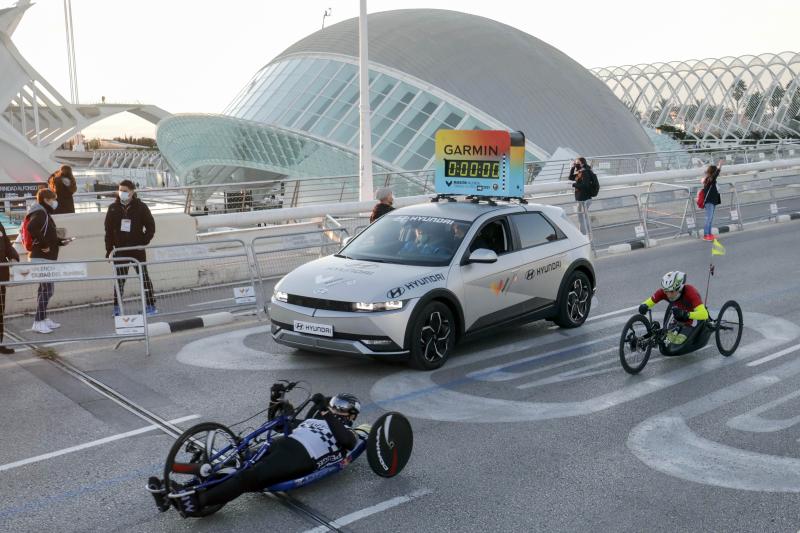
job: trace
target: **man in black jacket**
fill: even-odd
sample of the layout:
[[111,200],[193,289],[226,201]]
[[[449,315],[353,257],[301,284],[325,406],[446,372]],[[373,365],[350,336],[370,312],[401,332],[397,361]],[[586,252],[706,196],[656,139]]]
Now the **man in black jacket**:
[[[134,183],[129,180],[122,180],[118,187],[118,193],[116,201],[109,206],[105,220],[105,237],[106,257],[109,257],[115,248],[119,248],[148,245],[155,234],[155,224],[154,219],[147,205],[136,196]],[[119,252],[114,255],[117,277],[114,312],[115,316],[119,316],[122,303],[125,281],[131,263],[124,258],[131,258],[143,263],[147,261],[145,249],[138,250],[127,250]],[[142,265],[142,272],[146,301],[146,311],[149,316],[157,313],[153,286],[146,265]]]

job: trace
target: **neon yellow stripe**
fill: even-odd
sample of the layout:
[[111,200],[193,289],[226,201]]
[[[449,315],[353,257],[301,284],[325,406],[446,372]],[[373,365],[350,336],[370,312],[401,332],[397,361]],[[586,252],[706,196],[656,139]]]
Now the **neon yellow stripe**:
[[708,320],[709,314],[707,309],[704,304],[699,304],[693,311],[689,313],[689,318],[693,320]]
[[655,302],[651,299],[653,298],[649,298],[643,302],[645,304],[649,307],[647,308],[652,308],[655,304]]

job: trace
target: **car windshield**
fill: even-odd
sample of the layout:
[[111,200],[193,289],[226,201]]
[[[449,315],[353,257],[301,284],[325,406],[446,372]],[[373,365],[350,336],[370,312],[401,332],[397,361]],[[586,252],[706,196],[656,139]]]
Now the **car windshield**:
[[434,266],[444,266],[449,264],[470,226],[470,222],[438,217],[406,215],[395,215],[387,214],[369,226],[341,251],[338,255],[359,260],[413,265]]

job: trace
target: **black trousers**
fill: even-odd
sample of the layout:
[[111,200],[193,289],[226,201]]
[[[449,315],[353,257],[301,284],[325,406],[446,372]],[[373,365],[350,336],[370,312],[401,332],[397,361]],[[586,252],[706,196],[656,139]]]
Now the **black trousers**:
[[4,337],[4,324],[3,320],[5,308],[5,300],[7,285],[1,285],[0,288],[0,341],[1,343]]
[[[131,266],[135,269],[138,275],[139,267],[128,263],[115,262],[116,274],[118,278],[116,281],[118,292],[115,289],[115,305],[121,307],[121,301],[124,295],[124,288],[127,275]],[[148,270],[146,265],[141,265],[146,303],[147,306],[155,306],[155,298],[153,285],[149,276]]]
[[309,455],[304,446],[295,439],[286,437],[279,437],[272,441],[269,453],[249,469],[230,479],[199,494],[198,499],[200,506],[206,506],[224,504],[236,498],[246,492],[257,492],[277,483],[294,479],[313,472],[316,468],[316,463]]

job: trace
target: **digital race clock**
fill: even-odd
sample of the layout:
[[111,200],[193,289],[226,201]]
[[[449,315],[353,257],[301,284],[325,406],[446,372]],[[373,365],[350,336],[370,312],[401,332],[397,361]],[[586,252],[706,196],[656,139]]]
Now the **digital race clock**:
[[516,132],[485,130],[439,130],[436,134],[435,191],[440,194],[486,196],[493,197],[522,197],[524,192],[524,159],[525,145],[524,134]]

